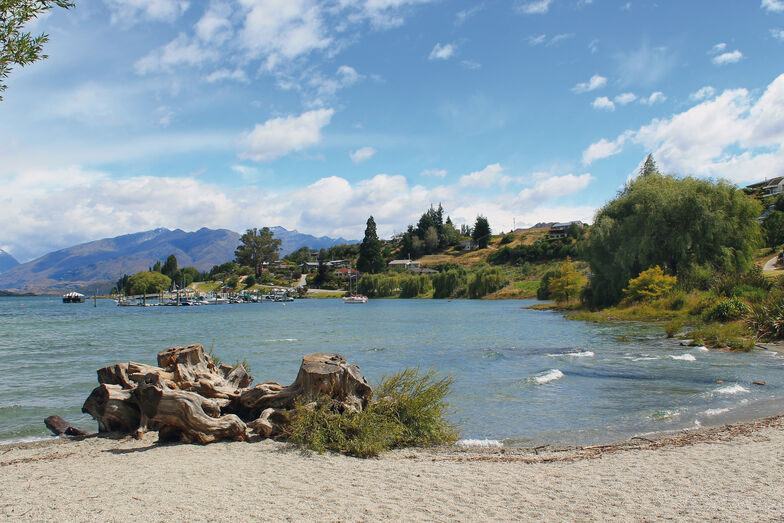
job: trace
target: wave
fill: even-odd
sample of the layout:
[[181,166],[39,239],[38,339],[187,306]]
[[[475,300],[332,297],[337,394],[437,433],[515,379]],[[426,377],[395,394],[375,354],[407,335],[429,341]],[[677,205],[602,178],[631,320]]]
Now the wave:
[[707,416],[714,416],[722,414],[730,411],[730,409],[728,408],[717,408],[715,409],[709,409],[701,413],[704,415]]
[[500,441],[496,440],[486,439],[481,440],[479,439],[461,439],[454,444],[457,446],[463,447],[494,448],[500,448],[504,446]]
[[671,355],[670,357],[675,360],[690,361],[696,361],[696,358],[691,354],[684,354],[680,355]]
[[750,391],[739,384],[734,384],[728,386],[719,388],[715,390],[716,393],[725,394],[732,394],[745,393]]
[[551,369],[551,370],[536,376],[532,379],[538,384],[543,384],[560,379],[565,375],[558,369]]
[[266,343],[287,342],[295,342],[299,340],[292,338],[284,338],[282,339],[272,339],[262,340],[262,342]]
[[680,417],[682,413],[678,410],[664,410],[662,411],[657,411],[650,415],[649,418],[654,421],[660,421]]
[[48,435],[46,436],[29,436],[25,437],[4,439],[0,439],[0,445],[12,445],[22,443],[27,443],[31,442],[51,440],[56,438],[56,436]]
[[707,347],[703,346],[694,347],[696,348],[696,350],[707,352],[710,350]]
[[553,357],[559,357],[563,356],[572,357],[582,358],[587,357],[594,357],[594,351],[585,350],[583,351],[567,352],[563,353],[549,354],[546,356]]

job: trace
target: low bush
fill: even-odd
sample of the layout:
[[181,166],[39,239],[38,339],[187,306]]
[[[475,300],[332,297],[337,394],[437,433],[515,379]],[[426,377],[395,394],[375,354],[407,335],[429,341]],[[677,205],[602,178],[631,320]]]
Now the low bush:
[[772,295],[762,303],[753,304],[745,317],[746,324],[755,334],[759,338],[769,340],[779,339],[784,338],[784,295],[779,291],[770,294]]
[[668,276],[658,265],[640,273],[636,278],[629,280],[627,288],[623,290],[624,298],[629,301],[637,301],[641,300],[661,297],[669,293],[673,288],[677,282],[676,276]]
[[458,437],[457,429],[446,418],[447,409],[444,399],[451,387],[453,381],[451,377],[438,377],[432,370],[421,374],[419,368],[408,368],[401,372],[382,379],[376,390],[377,399],[361,412],[340,412],[336,403],[326,397],[318,398],[315,405],[300,404],[295,408],[288,440],[319,452],[332,451],[359,457],[372,457],[392,448],[433,446],[453,443]]
[[744,302],[738,297],[732,297],[730,298],[724,298],[720,300],[712,306],[706,309],[703,313],[705,320],[709,322],[724,322],[736,320],[741,318],[748,312],[748,308]]
[[755,344],[755,340],[751,331],[741,322],[730,322],[732,323],[722,324],[715,323],[695,330],[689,334],[694,338],[693,344],[714,348],[729,348],[735,351],[749,351],[753,349]]
[[671,320],[665,324],[665,331],[667,338],[672,338],[682,330],[685,324],[683,320],[684,319],[676,318]]

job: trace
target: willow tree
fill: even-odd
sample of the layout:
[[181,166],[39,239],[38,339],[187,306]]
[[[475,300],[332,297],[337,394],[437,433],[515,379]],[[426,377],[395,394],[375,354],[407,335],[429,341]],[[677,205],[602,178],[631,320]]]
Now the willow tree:
[[658,265],[670,274],[686,277],[695,266],[709,266],[715,270],[727,272],[744,272],[749,268],[761,239],[760,228],[756,220],[762,209],[757,202],[732,185],[723,181],[715,182],[687,177],[666,176],[653,172],[630,181],[617,196],[598,212],[589,238],[582,244],[581,257],[589,263],[592,276],[587,296],[590,306],[604,306],[617,303],[629,281],[645,270]]

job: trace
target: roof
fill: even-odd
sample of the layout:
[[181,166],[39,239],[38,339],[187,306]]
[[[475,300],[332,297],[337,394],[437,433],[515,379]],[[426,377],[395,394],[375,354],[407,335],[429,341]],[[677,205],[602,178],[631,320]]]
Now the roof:
[[410,260],[393,260],[389,262],[388,265],[407,265],[413,262]]
[[551,226],[551,228],[567,228],[574,224],[581,225],[582,225],[582,222],[578,221],[572,221],[570,222],[556,223]]
[[774,187],[780,184],[784,178],[784,177],[778,177],[771,179],[765,186],[765,188],[769,188]]

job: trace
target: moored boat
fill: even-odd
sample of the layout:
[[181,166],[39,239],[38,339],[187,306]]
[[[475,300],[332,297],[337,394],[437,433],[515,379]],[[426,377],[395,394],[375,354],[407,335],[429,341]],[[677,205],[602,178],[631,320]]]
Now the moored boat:
[[342,298],[343,303],[352,304],[367,303],[368,299],[365,295],[357,295],[353,294]]
[[86,300],[86,296],[77,292],[71,292],[66,294],[62,298],[64,303],[84,303]]

